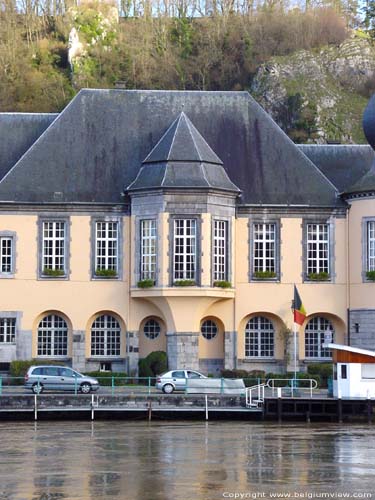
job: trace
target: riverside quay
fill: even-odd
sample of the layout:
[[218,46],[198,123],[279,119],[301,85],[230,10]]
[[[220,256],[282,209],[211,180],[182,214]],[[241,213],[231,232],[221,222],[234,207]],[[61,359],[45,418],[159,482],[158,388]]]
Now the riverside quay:
[[370,145],[295,145],[247,92],[212,92],[81,90],[60,114],[0,113],[0,370],[7,371],[12,360],[44,359],[61,361],[81,371],[104,370],[137,372],[138,360],[155,351],[166,351],[170,369],[189,368],[216,375],[224,368],[280,372],[294,367],[294,350],[292,302],[295,284],[307,315],[296,331],[297,369],[303,371],[308,363],[331,360],[331,351],[323,346],[327,334],[334,343],[375,350],[375,96],[370,100],[364,115],[364,132]]

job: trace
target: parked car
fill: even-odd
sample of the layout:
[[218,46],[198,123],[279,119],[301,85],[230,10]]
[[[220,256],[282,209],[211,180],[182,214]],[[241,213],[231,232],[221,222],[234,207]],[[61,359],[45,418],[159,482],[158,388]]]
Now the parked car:
[[207,377],[200,373],[192,370],[174,370],[165,373],[157,377],[156,384],[156,388],[163,391],[164,393],[169,394],[173,393],[176,389],[182,391],[186,389],[188,383],[188,379],[202,379]]
[[39,394],[45,390],[74,391],[76,389],[84,394],[86,394],[99,389],[99,384],[98,380],[92,377],[86,376],[68,367],[52,365],[53,366],[44,365],[40,366],[31,366],[28,370],[25,376],[25,383],[24,387],[32,390],[35,394]]

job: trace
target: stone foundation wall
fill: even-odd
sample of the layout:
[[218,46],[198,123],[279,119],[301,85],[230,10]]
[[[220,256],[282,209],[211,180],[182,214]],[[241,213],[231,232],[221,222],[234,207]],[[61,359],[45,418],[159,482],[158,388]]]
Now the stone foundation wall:
[[224,351],[225,355],[224,366],[227,369],[235,369],[237,361],[237,332],[225,332],[224,337]]
[[199,359],[199,371],[205,375],[211,374],[215,377],[219,377],[221,376],[221,372],[224,368],[224,360],[222,359],[211,359],[205,358],[207,359]]
[[349,311],[349,321],[350,343],[351,346],[365,349],[375,350],[375,309],[356,309]]
[[180,369],[188,369],[199,370],[199,351],[198,349],[199,333],[191,332],[187,333],[167,333],[167,346],[168,366],[169,370]]

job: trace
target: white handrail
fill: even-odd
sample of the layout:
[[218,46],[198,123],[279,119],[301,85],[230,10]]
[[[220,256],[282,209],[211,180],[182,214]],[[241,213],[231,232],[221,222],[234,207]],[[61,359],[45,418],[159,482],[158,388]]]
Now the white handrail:
[[293,378],[289,379],[271,379],[267,380],[266,386],[272,390],[272,396],[274,396],[275,386],[275,382],[287,382],[287,384],[280,387],[279,388],[283,389],[287,389],[291,391],[292,398],[294,394],[294,390],[298,388],[303,389],[303,387],[301,387],[301,383],[305,382],[309,382],[309,387],[305,388],[310,390],[310,396],[312,399],[312,390],[317,388],[317,381],[314,379],[300,379]]
[[[258,405],[258,403],[263,403],[264,399],[264,392],[266,384],[262,383],[264,384],[260,384],[246,388],[246,406],[249,407],[256,405],[254,404]],[[257,396],[256,403],[252,400],[255,399],[252,392],[256,392]]]

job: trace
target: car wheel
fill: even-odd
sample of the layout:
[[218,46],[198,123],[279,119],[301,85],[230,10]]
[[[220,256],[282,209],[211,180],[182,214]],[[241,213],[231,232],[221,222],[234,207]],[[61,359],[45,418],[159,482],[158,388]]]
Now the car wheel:
[[32,392],[35,394],[41,394],[43,392],[44,388],[42,384],[34,383],[32,386]]
[[165,384],[162,389],[165,394],[169,394],[173,393],[174,389],[173,385],[171,384]]
[[83,394],[87,394],[90,393],[91,389],[91,385],[88,383],[83,383],[80,387],[80,389]]

